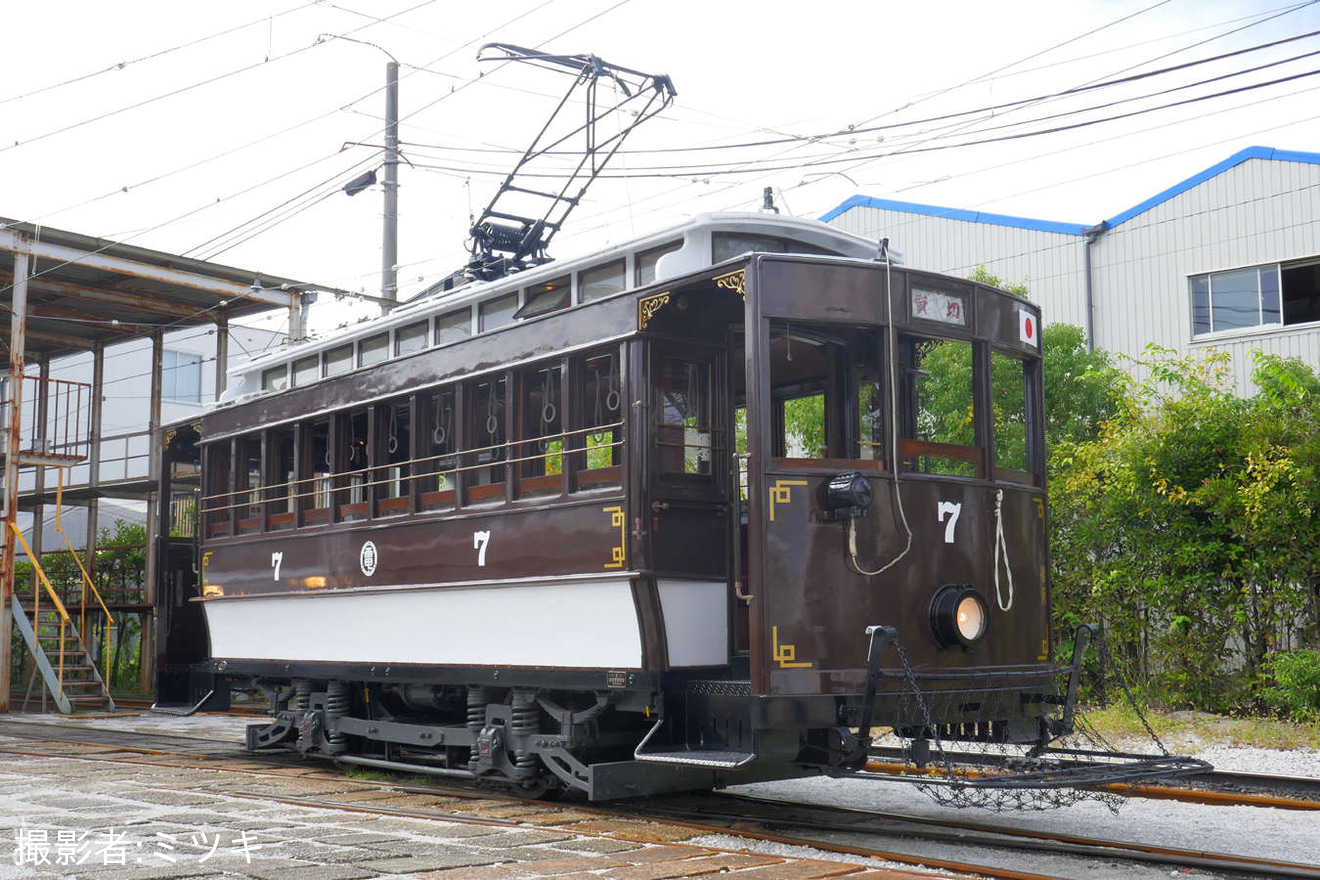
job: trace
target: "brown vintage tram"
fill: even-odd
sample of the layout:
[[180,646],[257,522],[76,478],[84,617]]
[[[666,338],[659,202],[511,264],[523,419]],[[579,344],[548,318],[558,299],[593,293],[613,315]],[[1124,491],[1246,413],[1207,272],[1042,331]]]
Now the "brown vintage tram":
[[201,464],[198,539],[162,538],[161,699],[223,701],[229,687],[262,687],[273,699],[272,722],[249,728],[249,748],[287,745],[347,762],[496,781],[533,793],[563,787],[606,798],[836,770],[863,761],[872,723],[909,738],[1046,744],[1070,726],[1051,661],[1038,308],[1000,289],[891,264],[875,244],[818,223],[764,215],[713,215],[582,258],[441,290],[344,334],[256,359],[234,372],[227,398],[197,424],[172,429],[162,474]]

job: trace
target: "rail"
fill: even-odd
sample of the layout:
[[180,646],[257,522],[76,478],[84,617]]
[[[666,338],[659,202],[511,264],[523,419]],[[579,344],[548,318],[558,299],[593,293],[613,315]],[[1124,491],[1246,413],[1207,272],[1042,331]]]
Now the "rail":
[[[63,604],[51,584],[38,558],[33,552],[17,523],[11,520],[9,525],[24,549],[40,581],[60,616],[60,625],[57,678],[57,699],[64,700],[63,687],[66,631],[71,620]],[[33,590],[33,612],[32,627],[38,645],[40,641],[40,591]]]
[[79,633],[86,635],[87,594],[89,589],[101,608],[106,618],[104,651],[102,655],[102,663],[110,663],[110,648],[112,631],[115,625],[114,618],[79,557],[61,523],[64,468],[59,468],[57,488],[55,527],[62,538],[81,575],[82,584]]

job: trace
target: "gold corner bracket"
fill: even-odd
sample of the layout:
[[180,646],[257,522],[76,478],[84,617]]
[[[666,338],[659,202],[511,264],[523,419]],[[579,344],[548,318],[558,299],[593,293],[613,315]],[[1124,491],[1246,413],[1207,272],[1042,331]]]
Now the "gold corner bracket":
[[739,269],[733,272],[718,276],[713,279],[717,287],[723,289],[730,290],[736,293],[745,301],[746,297],[745,288],[745,269]]

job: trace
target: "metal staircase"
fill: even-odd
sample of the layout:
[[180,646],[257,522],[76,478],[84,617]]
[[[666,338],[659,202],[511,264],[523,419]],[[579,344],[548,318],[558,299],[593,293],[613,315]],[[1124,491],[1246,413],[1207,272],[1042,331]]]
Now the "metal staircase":
[[[22,597],[16,590],[12,599],[14,627],[22,636],[35,663],[35,673],[40,675],[61,712],[69,715],[81,711],[114,711],[115,707],[107,685],[96,666],[88,646],[17,525],[10,522],[10,528],[27,553],[41,587]],[[107,615],[105,658],[109,656],[109,642],[113,620],[100,595],[79,562],[84,585],[90,588]],[[24,709],[31,692],[30,685],[24,700]],[[42,602],[43,591],[48,601]]]
[[[115,705],[78,629],[62,605],[56,608],[24,605],[16,594],[12,606],[15,628],[22,636],[36,665],[37,671],[62,714],[72,714],[82,711],[114,711]],[[25,710],[31,689],[22,702]]]

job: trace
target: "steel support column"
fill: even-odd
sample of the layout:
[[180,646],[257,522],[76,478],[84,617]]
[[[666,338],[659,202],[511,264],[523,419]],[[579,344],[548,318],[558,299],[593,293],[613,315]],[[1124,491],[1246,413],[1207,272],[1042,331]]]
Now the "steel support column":
[[221,317],[216,322],[215,389],[215,400],[218,401],[227,387],[227,368],[229,349],[229,327],[227,318]]
[[[152,333],[152,366],[150,400],[150,451],[148,478],[152,485],[159,484],[163,434],[161,422],[163,343],[163,332],[158,330]],[[158,568],[159,504],[169,504],[169,498],[162,499],[158,490],[149,495],[145,528],[146,550],[146,570],[144,574],[143,602],[154,607],[156,597],[155,580]],[[139,689],[142,694],[153,691],[156,644],[156,616],[153,610],[149,619],[144,619],[141,634],[140,673]]]
[[[94,583],[97,576],[96,555],[98,543],[100,483],[101,445],[103,410],[104,365],[105,345],[99,342],[93,349],[93,362],[89,425],[88,486],[90,491],[86,509],[85,568]],[[105,666],[111,661],[108,656],[102,659],[103,674],[109,683],[111,671]]]
[[10,707],[11,677],[12,609],[15,539],[10,523],[16,522],[18,497],[19,451],[21,436],[21,413],[29,263],[26,238],[17,237],[14,242],[14,277],[12,289],[9,379],[10,402],[8,431],[5,450],[3,540],[0,556],[0,712],[8,713]]

